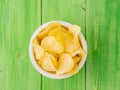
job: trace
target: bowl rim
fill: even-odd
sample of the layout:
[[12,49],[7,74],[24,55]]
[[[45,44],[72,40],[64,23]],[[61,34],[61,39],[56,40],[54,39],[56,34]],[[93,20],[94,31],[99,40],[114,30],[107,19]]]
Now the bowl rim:
[[[30,38],[29,49],[29,53],[30,59],[34,67],[38,72],[47,77],[53,79],[62,79],[67,78],[73,75],[74,74],[71,74],[67,75],[67,74],[59,76],[54,74],[52,74],[43,70],[37,63],[34,57],[33,52],[33,47],[32,42],[33,40],[39,32],[40,32],[49,24],[55,22],[57,22],[64,26],[68,27],[73,24],[63,21],[51,21],[46,23],[45,23],[38,27],[32,35],[31,40]],[[78,67],[79,69],[80,70],[83,66],[85,63],[87,55],[87,44],[85,39],[81,31],[79,37],[80,37],[81,43],[85,52],[86,52],[86,56],[83,58],[82,59]]]

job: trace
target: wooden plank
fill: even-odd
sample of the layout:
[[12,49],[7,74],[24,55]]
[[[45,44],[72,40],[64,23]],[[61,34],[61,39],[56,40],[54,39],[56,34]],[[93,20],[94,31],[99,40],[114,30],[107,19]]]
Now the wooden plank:
[[86,90],[119,90],[120,88],[120,41],[119,43],[120,39],[120,14],[119,10],[120,6],[120,1],[118,0],[87,0],[86,7],[86,36],[88,44],[88,49],[89,49],[86,71]]
[[[69,22],[73,24],[77,24],[81,26],[83,34],[84,32],[85,34],[85,12],[83,8],[85,7],[85,1],[83,0],[71,0],[73,1],[69,0],[42,0],[42,23],[49,22],[47,21],[61,20]],[[76,75],[66,79],[62,80],[57,80],[49,79],[43,76],[42,77],[42,90],[85,90],[85,67],[83,67],[81,71]]]
[[30,61],[28,50],[30,38],[32,34],[35,30],[41,23],[41,1],[39,0],[0,0],[0,90],[40,90],[41,88],[41,76],[33,67]]

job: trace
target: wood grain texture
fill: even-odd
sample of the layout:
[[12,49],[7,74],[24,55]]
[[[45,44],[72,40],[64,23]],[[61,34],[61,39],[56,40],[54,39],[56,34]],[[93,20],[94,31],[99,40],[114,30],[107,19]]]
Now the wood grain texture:
[[[81,8],[83,7],[84,9],[85,5],[85,1],[83,0],[69,0],[71,1],[67,0],[42,0],[42,23],[49,22],[47,21],[61,20],[69,22],[73,24],[77,24],[81,26],[83,34],[84,32],[85,34],[85,11]],[[42,90],[85,90],[85,68],[83,67],[81,71],[76,75],[66,79],[60,80],[55,80],[49,79],[43,76],[42,77]]]
[[[120,29],[120,0],[0,0],[0,90],[120,90]],[[28,50],[30,38],[34,31],[42,24],[49,21],[53,21],[54,20],[61,20],[69,22],[73,24],[77,24],[81,26],[82,31],[85,36],[87,40],[88,48],[88,55],[86,65],[82,68],[78,74],[66,79],[61,80],[57,80],[49,79],[43,76],[36,71],[30,61]]]
[[0,90],[40,90],[41,88],[41,76],[33,67],[30,61],[28,52],[29,42],[30,38],[32,34],[35,30],[41,23],[41,5],[40,0],[0,0]]
[[120,1],[118,0],[87,0],[86,7],[86,35],[88,46],[89,51],[88,56],[86,71],[86,90],[120,90],[120,29],[120,14],[119,10],[120,6]]

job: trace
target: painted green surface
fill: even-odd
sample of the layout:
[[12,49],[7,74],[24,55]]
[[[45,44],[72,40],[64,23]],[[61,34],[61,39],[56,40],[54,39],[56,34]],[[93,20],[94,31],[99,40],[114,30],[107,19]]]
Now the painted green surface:
[[[120,90],[120,41],[120,0],[0,0],[0,90]],[[55,80],[47,78],[38,73],[31,64],[28,52],[29,41],[32,34],[40,25],[44,23],[50,21],[54,20],[61,20],[69,22],[73,24],[77,24],[81,26],[82,31],[86,38],[88,46],[88,55],[86,64],[81,70],[78,74],[66,79],[62,80]]]
[[39,0],[33,1],[35,0],[29,1],[31,0],[0,0],[0,90],[40,90],[41,88],[41,75],[35,70],[30,61],[28,51],[28,47],[30,39],[31,36],[34,31],[41,23],[41,4]]
[[[86,7],[86,37],[88,45],[89,53],[88,51],[88,56],[86,64],[86,90],[120,90],[120,0],[87,0]],[[92,5],[93,4],[95,5]]]

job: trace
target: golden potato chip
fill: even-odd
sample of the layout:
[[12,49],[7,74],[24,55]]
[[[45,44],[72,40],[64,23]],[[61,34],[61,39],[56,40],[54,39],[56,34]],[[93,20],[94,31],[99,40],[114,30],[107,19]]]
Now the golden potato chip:
[[67,73],[68,74],[73,74],[73,75],[78,73],[79,69],[78,71],[78,64],[76,62],[72,70]]
[[46,57],[47,55],[51,60],[55,67],[57,67],[57,59],[51,54],[47,53]]
[[56,71],[56,68],[55,67],[49,58],[44,58],[44,59],[41,64],[41,67],[46,71],[52,71],[50,72]]
[[74,38],[72,34],[67,31],[68,30],[61,27],[60,27],[58,28],[57,28],[53,30],[50,31],[48,35],[53,36],[57,39],[56,40],[60,42],[65,48],[65,52],[71,52],[75,49],[80,45],[78,41],[76,40],[74,43],[73,38]]
[[37,38],[36,38],[31,42],[34,44],[39,45],[39,42]]
[[67,29],[62,28],[64,27],[59,27],[55,29],[54,29],[50,31],[49,31],[48,35],[50,36],[54,36],[57,41],[64,45],[64,39],[65,39],[67,34],[66,33],[68,32]]
[[76,56],[74,56],[73,59],[75,63],[78,63],[82,58],[82,56],[80,55]]
[[46,51],[44,55],[44,56],[40,58],[40,60],[38,62],[42,68],[46,71],[54,72],[58,69],[56,69],[57,65],[57,61],[55,57],[51,54],[48,54]]
[[65,52],[69,52],[67,53],[72,52],[80,46],[79,42],[76,41],[76,42],[73,41],[73,37],[74,38],[72,34],[68,32],[66,37],[65,40],[65,47],[64,45],[65,49]]
[[78,38],[77,39],[76,38],[74,42],[73,38],[74,40],[74,36],[69,32],[68,31],[68,30],[62,27],[57,27],[59,28],[54,29],[50,31],[49,31],[48,35],[50,36],[54,36],[56,40],[62,44],[65,48],[65,52],[71,52],[77,48],[78,48],[78,47],[80,44]]
[[47,51],[53,53],[59,53],[63,52],[64,48],[62,44],[61,44],[52,36],[46,36],[41,42],[41,47],[42,47]]
[[82,54],[84,53],[83,49],[80,47],[74,50],[74,51],[69,54],[73,57],[77,55]]
[[49,24],[48,23],[48,27],[47,25],[45,29],[51,30],[61,26],[62,25],[56,22],[54,22]]
[[75,50],[71,53],[70,54],[73,58],[74,62],[78,62],[84,57],[85,57],[86,54],[84,50],[80,47],[79,48]]
[[38,40],[35,38],[33,41],[33,51],[35,55],[36,60],[37,59],[40,59],[44,54],[44,50],[39,44]]
[[59,54],[51,53],[55,58],[59,58]]
[[74,35],[73,41],[75,44],[79,44],[80,46],[80,40],[78,36],[79,35],[75,36]]
[[50,58],[55,67],[57,67],[57,59],[51,54],[47,52],[45,52],[43,56],[39,59],[38,63],[40,64],[44,59],[45,58]]
[[58,68],[57,72],[56,73],[57,75],[61,75],[65,73],[70,71],[70,69],[71,71],[74,66],[74,62],[72,58],[69,54],[62,54],[59,59]]
[[72,25],[69,27],[69,31],[75,36],[79,35],[81,29],[80,28],[78,25]]
[[48,32],[51,30],[61,26],[59,23],[55,22],[53,23],[51,23],[46,26],[37,36],[37,38],[41,40],[42,39],[46,36],[47,36]]
[[79,35],[81,30],[79,26],[77,25],[72,25],[69,27],[69,31],[73,34],[74,38],[73,40],[75,43],[78,39],[78,35]]

